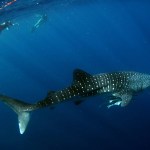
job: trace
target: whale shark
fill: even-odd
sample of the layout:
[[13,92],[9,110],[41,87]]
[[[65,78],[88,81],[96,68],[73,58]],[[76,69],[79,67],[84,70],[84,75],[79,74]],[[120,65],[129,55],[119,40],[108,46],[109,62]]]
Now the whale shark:
[[18,122],[20,134],[24,133],[26,129],[30,119],[30,112],[34,111],[35,110],[47,107],[52,107],[61,103],[69,101],[73,101],[78,105],[83,101],[85,101],[84,97],[88,97],[105,94],[110,94],[111,98],[106,100],[107,102],[107,107],[109,108],[113,106],[119,106],[124,107],[128,105],[134,95],[150,87],[150,75],[142,73],[130,71],[122,71],[106,73],[102,73],[94,75],[92,75],[82,70],[78,69],[76,69],[73,73],[73,81],[71,85],[61,90],[48,92],[47,96],[42,100],[38,101],[34,104],[30,104],[20,100],[3,95],[0,95],[0,101],[1,101],[8,105],[18,116]]

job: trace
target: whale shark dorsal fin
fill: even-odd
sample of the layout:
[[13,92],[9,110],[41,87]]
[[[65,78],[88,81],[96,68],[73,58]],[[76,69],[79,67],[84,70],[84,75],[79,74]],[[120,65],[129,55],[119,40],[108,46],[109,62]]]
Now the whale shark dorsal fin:
[[73,81],[75,82],[79,81],[83,81],[87,79],[87,78],[91,78],[93,76],[88,73],[80,69],[75,69],[73,73]]
[[50,97],[51,96],[56,92],[54,91],[48,91],[47,97],[48,95]]

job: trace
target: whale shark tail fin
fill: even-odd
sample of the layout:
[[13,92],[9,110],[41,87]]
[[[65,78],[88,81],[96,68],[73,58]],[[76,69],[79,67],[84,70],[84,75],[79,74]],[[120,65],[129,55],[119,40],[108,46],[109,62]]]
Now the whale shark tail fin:
[[0,95],[0,101],[4,102],[7,105],[18,115],[18,122],[20,134],[23,134],[25,131],[29,122],[30,118],[30,111],[35,110],[33,109],[32,109],[34,105],[26,103],[22,101],[6,96],[2,95]]
[[19,112],[18,115],[18,122],[20,134],[23,134],[25,131],[29,122],[30,118],[30,113],[28,112]]

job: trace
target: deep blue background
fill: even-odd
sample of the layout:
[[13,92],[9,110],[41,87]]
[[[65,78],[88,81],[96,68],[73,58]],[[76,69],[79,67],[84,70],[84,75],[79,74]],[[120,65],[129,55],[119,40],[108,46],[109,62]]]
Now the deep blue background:
[[[79,68],[93,74],[104,72],[123,70],[129,70],[150,73],[150,2],[142,1],[122,1],[117,0],[113,1],[91,1],[79,3],[79,0],[76,4],[68,6],[56,4],[44,11],[44,9],[38,10],[36,13],[47,13],[48,17],[48,21],[44,24],[34,33],[30,33],[31,28],[38,18],[34,12],[27,15],[24,14],[13,21],[20,23],[15,26],[8,31],[2,32],[0,36],[0,92],[7,95],[32,103],[44,98],[48,90],[57,90],[66,87],[72,83],[72,73],[74,69]],[[99,107],[104,99],[101,97],[90,98],[84,103],[79,106],[75,106],[72,102],[58,105],[54,110],[50,110],[49,108],[33,112],[31,118],[28,128],[24,135],[20,135],[18,130],[17,117],[7,106],[0,104],[0,149],[7,149],[24,150],[29,149],[60,150],[64,149],[69,150],[81,150],[85,149],[102,150],[116,149],[127,150],[139,149],[150,150],[150,116],[150,93],[146,91],[133,99],[131,103],[126,108],[114,107],[110,109]]]

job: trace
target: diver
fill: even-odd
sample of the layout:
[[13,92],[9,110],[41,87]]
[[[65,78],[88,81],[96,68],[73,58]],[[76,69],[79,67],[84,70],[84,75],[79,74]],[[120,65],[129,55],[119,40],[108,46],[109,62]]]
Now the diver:
[[35,23],[31,30],[31,32],[33,32],[37,29],[44,23],[47,21],[47,15],[45,13],[44,15],[40,15],[40,16],[39,20]]
[[15,25],[10,21],[6,21],[0,24],[0,32],[1,32],[6,29],[7,30],[10,28],[8,27]]

